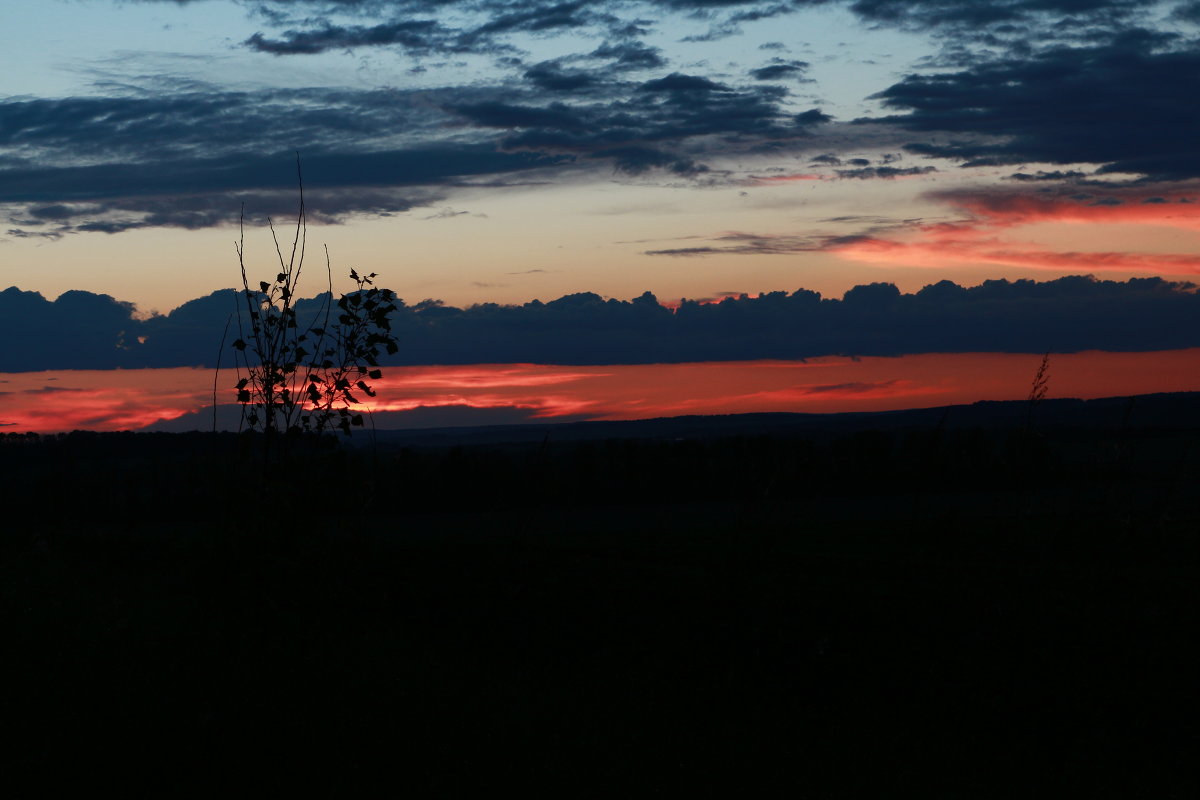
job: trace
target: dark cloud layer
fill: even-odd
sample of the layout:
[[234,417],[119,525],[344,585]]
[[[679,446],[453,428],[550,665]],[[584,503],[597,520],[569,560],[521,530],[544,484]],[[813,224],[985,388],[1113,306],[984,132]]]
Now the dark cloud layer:
[[[715,157],[804,155],[814,131],[825,132],[815,164],[843,167],[835,175],[850,179],[906,177],[937,168],[856,163],[846,156],[866,144],[889,147],[972,166],[1012,165],[1014,181],[1074,180],[1080,170],[1024,171],[1019,164],[1095,164],[1101,172],[1123,172],[1158,181],[1200,176],[1200,158],[1193,145],[1200,122],[1200,46],[1175,29],[1200,19],[1197,2],[1149,3],[1144,0],[640,0],[244,0],[260,30],[238,45],[283,57],[387,47],[419,59],[474,53],[492,57],[497,70],[490,79],[417,91],[314,88],[237,91],[190,81],[163,82],[88,97],[0,99],[0,230],[12,237],[57,237],[76,232],[115,232],[149,226],[197,228],[229,222],[244,199],[257,215],[286,212],[293,153],[302,152],[310,182],[313,218],[329,222],[435,204],[461,182],[517,182],[534,169],[602,170],[713,182]],[[921,72],[908,75],[875,95],[893,114],[868,127],[838,122],[819,108],[804,109],[791,90],[808,80],[809,62],[776,56],[717,76],[706,67],[676,65],[646,38],[682,15],[710,26],[703,38],[729,37],[751,22],[824,6],[843,6],[869,25],[931,32],[944,51]],[[590,43],[576,52],[540,61],[519,48],[523,41],[569,35]]]
[[1200,107],[1188,99],[1200,96],[1200,47],[1190,44],[1164,50],[1155,38],[1132,33],[1094,46],[1053,48],[1029,57],[1001,58],[958,71],[908,77],[878,94],[887,107],[904,112],[881,120],[909,131],[934,135],[907,145],[909,152],[959,160],[966,166],[1016,165],[1031,162],[1058,164],[1094,163],[1107,173],[1130,173],[1152,179],[1179,179],[1200,176],[1200,156],[1195,147],[1196,132],[1200,129]]
[[[885,356],[929,352],[1068,352],[1094,349],[1120,352],[1200,347],[1200,294],[1196,285],[1148,277],[1121,282],[1075,276],[1046,282],[993,280],[967,289],[945,280],[908,295],[883,282],[855,287],[838,300],[807,291],[731,296],[715,304],[684,300],[673,313],[648,293],[631,301],[606,300],[592,293],[573,294],[548,303],[535,301],[519,306],[485,304],[459,310],[431,300],[402,308],[392,319],[402,350],[389,363],[411,365],[527,362],[558,364],[656,363],[777,358],[792,359],[830,355]],[[11,288],[0,293],[0,314],[22,337],[22,346],[3,349],[0,372],[52,369],[100,369],[123,367],[213,366],[222,331],[238,297],[231,289],[189,302],[167,315],[138,321],[130,304],[86,292],[69,292],[50,303],[39,294]],[[316,299],[301,302],[300,315],[317,311]]]
[[[1146,8],[1146,0],[650,0],[589,3],[558,0],[535,0],[519,3],[508,0],[331,0],[250,0],[262,20],[276,27],[292,26],[281,34],[282,41],[291,41],[321,27],[328,16],[339,14],[425,22],[449,10],[475,22],[457,30],[459,37],[468,42],[490,43],[495,35],[565,28],[603,28],[618,32],[638,32],[653,26],[652,16],[671,11],[709,20],[709,32],[691,38],[702,42],[738,33],[741,24],[771,18],[808,8],[841,4],[868,23],[914,29],[1017,29],[1030,24],[1067,19],[1079,24],[1097,20],[1120,20]],[[382,36],[357,42],[358,47],[392,43]],[[1178,14],[1182,19],[1195,15],[1194,3],[1184,3]]]
[[[0,219],[7,222],[11,235],[57,236],[77,231],[117,231],[150,226],[196,228],[234,221],[243,200],[254,215],[289,213],[294,208],[296,152],[301,151],[314,219],[335,223],[352,214],[388,214],[439,200],[442,188],[481,178],[513,175],[562,163],[564,157],[530,152],[503,152],[482,136],[477,142],[439,141],[436,134],[448,117],[411,93],[396,91],[285,90],[256,92],[213,91],[159,96],[0,100],[0,150],[21,155],[0,163]],[[447,94],[462,101],[479,93],[465,90]]]

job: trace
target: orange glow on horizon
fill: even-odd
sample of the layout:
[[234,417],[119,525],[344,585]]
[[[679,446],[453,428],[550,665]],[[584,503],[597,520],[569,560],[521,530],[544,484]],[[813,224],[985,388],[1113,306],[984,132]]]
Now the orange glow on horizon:
[[[455,407],[522,410],[529,419],[628,420],[688,414],[728,414],[758,412],[834,413],[848,411],[876,411],[970,403],[982,400],[1019,400],[1027,396],[1040,354],[963,353],[860,358],[828,357],[799,361],[767,361],[642,365],[570,366],[518,364],[388,368],[374,386],[379,395],[369,406],[376,412],[401,412],[424,408]],[[207,430],[211,424],[213,370],[180,368],[149,370],[79,371],[0,374],[0,432],[138,429],[159,421],[195,414],[196,429]],[[1186,350],[1138,353],[1092,352],[1050,355],[1050,397],[1084,398],[1200,390],[1200,348]],[[232,371],[218,377],[218,402],[232,403]]]

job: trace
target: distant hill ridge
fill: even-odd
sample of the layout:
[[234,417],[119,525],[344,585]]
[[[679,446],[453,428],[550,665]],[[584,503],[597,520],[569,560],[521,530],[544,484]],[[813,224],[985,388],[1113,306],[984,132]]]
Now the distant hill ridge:
[[[622,421],[535,422],[516,424],[380,430],[375,433],[377,442],[397,446],[458,445],[550,441],[663,438],[712,438],[743,435],[839,436],[867,430],[944,429],[1024,427],[1029,416],[1028,400],[982,401],[971,404],[876,412],[849,412],[826,414],[792,413],[753,413],[726,415],[696,415]],[[1200,391],[1091,399],[1046,399],[1036,405],[1031,418],[1033,427],[1068,427],[1117,432],[1126,428],[1192,428],[1200,426]],[[352,440],[357,444],[368,444],[371,436],[363,433]]]

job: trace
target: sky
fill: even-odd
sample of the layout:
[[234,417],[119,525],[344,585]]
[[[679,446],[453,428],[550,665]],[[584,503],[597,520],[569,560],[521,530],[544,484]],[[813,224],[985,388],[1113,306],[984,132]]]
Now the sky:
[[297,205],[295,153],[300,152],[314,245],[328,244],[334,266],[375,271],[407,301],[520,303],[583,291],[627,300],[649,290],[664,302],[803,288],[834,297],[856,285],[884,280],[910,292],[945,278],[967,285],[998,277],[1042,280],[1072,274],[1191,277],[1200,269],[1200,186],[1196,139],[1200,3],[1115,0],[659,0],[653,3],[480,0],[6,0],[0,46],[0,282],[53,298],[71,289],[101,293],[162,313],[238,280],[233,242],[244,203],[250,264],[271,269],[265,218],[290,219]]
[[[273,275],[270,217],[286,239],[298,205],[297,153],[303,174],[312,282],[301,295],[323,291],[324,245],[337,278],[353,267],[395,290],[453,364],[473,359],[450,346],[472,329],[497,348],[480,362],[647,363],[638,297],[672,309],[728,299],[719,329],[764,346],[661,349],[676,361],[950,352],[978,349],[1000,352],[1159,350],[1200,346],[1186,322],[1200,265],[1200,3],[1195,0],[434,0],[5,0],[0,37],[0,289],[0,312],[38,315],[37,299],[84,325],[74,339],[105,351],[91,360],[43,354],[70,349],[58,326],[3,354],[0,371],[199,365],[206,356],[166,363],[149,352],[166,331],[240,281],[235,244],[243,234],[250,274]],[[785,292],[797,309],[810,294],[820,293],[828,330],[789,350],[768,319],[780,303],[751,301]],[[508,344],[518,329],[582,343],[566,353]],[[607,350],[579,333],[593,323],[628,332],[623,349]],[[484,303],[516,308],[500,327],[469,328]],[[869,343],[855,333],[872,302],[890,323]],[[994,328],[963,337],[957,326],[978,311]],[[1163,319],[1184,320],[1180,335],[1160,331]],[[210,331],[222,313],[188,324]],[[847,291],[887,283],[893,291]],[[1020,337],[1034,319],[1042,335]]]

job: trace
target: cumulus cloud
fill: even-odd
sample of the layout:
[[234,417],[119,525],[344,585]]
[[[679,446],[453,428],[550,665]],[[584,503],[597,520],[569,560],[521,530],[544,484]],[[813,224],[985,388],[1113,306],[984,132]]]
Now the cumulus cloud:
[[[884,282],[855,287],[837,299],[806,290],[662,303],[649,292],[628,302],[585,292],[521,305],[483,304],[460,309],[432,301],[402,306],[391,322],[403,349],[388,362],[393,365],[507,363],[596,365],[805,358],[826,355],[891,355],[946,352],[1025,352],[1103,350],[1126,351],[1175,349],[1200,346],[1200,330],[1193,324],[1200,312],[1200,286],[1154,277],[1115,281],[1076,276],[1044,282],[993,280],[968,288],[944,280],[909,295]],[[0,293],[0,312],[23,336],[24,347],[3,349],[0,372],[127,367],[213,366],[213,332],[222,330],[239,297],[229,289],[190,302],[168,314],[139,319],[130,304],[85,292],[69,292],[52,302],[37,294],[11,288]],[[300,317],[318,313],[319,298],[299,303]]]

